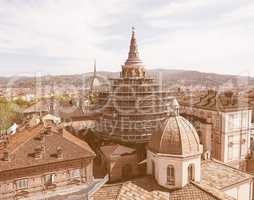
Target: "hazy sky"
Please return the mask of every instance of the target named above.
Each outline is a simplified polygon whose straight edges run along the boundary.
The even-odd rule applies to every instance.
[[[93,61],[96,57],[98,70],[119,71],[127,56],[131,30],[132,25],[136,27],[140,55],[147,69],[158,68],[196,70],[207,72],[254,75],[254,0],[110,0],[104,1],[100,0],[0,0],[0,76],[20,74],[25,75],[31,75],[35,73],[48,74],[70,74],[87,72],[92,70]]]

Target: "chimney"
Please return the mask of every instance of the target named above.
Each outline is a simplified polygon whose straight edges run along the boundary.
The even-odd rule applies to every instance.
[[[42,147],[36,147],[35,150],[35,154],[34,155],[35,159],[39,159],[42,158]]]
[[[57,158],[59,159],[63,159],[63,151],[61,147],[57,147]]]
[[[10,160],[10,156],[8,151],[4,151],[3,154],[3,161],[9,161]]]
[[[63,131],[64,131],[63,127],[58,127],[57,132],[59,135],[63,135]]]
[[[7,147],[8,141],[7,140],[3,142],[3,148],[6,149]]]

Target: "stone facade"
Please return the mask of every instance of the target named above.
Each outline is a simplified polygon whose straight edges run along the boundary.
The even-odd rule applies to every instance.
[[[10,200],[17,199],[25,197],[29,198],[34,197],[41,193],[49,191],[54,191],[69,185],[78,185],[87,183],[91,183],[93,180],[93,170],[92,172],[93,165],[93,161],[88,159],[89,160],[76,160],[65,162],[61,162],[42,166],[38,166],[22,169],[12,170],[0,175],[0,192],[1,200]]]
[[[252,110],[247,107],[232,107],[228,108],[226,104],[222,109],[220,106],[216,107],[216,103],[211,107],[205,106],[205,105],[201,98],[197,103],[189,104],[185,102],[181,101],[181,114],[190,120],[197,130],[200,137],[201,144],[203,144],[204,148],[204,152],[211,152],[212,157],[225,163],[234,163],[235,167],[239,167],[240,160],[244,160],[248,153],[250,145],[251,128]],[[214,101],[218,101],[219,97],[213,96],[209,101],[213,101],[213,99],[218,99]],[[203,106],[199,105],[203,103]],[[238,163],[235,161],[239,161]]]
[[[103,154],[103,166],[105,166],[107,173],[109,176],[109,181],[112,182],[121,181],[130,179],[139,175],[138,160],[138,158],[136,150],[131,148],[120,145],[113,145],[111,146],[101,147],[101,150]],[[110,151],[110,152],[105,149],[111,149],[109,148],[114,149]]]

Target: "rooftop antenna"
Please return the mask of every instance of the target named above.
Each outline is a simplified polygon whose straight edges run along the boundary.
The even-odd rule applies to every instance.
[[[94,61],[94,70],[92,80],[91,79],[90,92],[88,93],[92,94],[94,89],[94,82],[97,75],[97,69],[96,62],[96,58]]]

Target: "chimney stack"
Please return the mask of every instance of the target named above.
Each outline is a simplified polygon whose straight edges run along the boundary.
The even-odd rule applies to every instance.
[[[39,159],[42,158],[42,147],[39,147],[35,148],[35,154],[34,155],[35,159]]]

